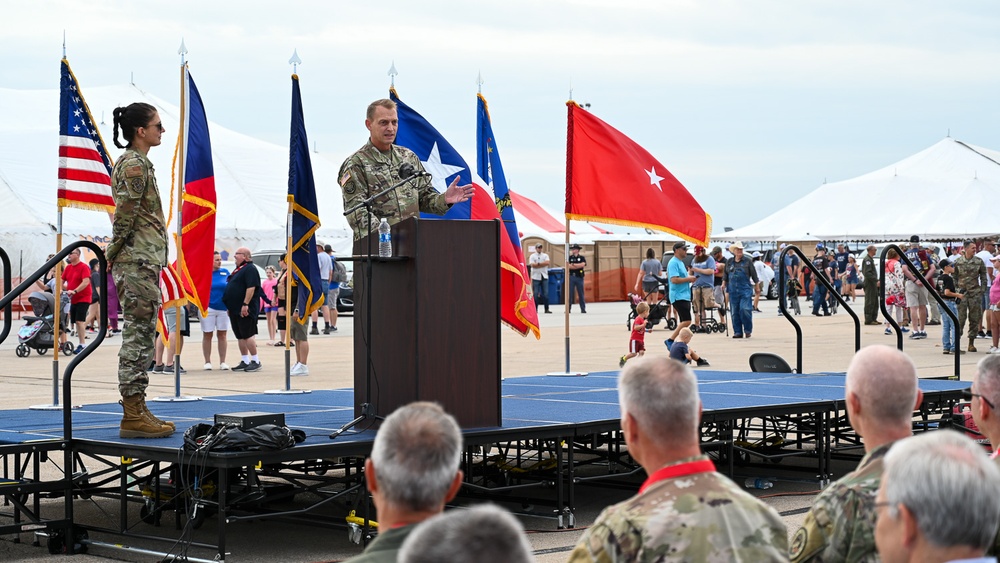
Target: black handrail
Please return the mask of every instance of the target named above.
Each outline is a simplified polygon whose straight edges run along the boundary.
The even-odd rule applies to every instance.
[[[796,245],[788,245],[779,253],[779,270],[778,274],[779,284],[779,310],[786,319],[792,324],[796,331],[796,369],[798,373],[803,373],[802,358],[803,354],[802,333],[799,323],[788,313],[785,301],[785,295],[787,280],[787,275],[785,267],[785,257],[790,252],[794,252],[800,259],[803,265],[813,273],[813,279],[824,284],[830,294],[834,296],[854,320],[855,346],[855,353],[861,348],[861,322],[859,317],[836,290],[831,281],[826,278],[825,274],[819,272],[811,262]]]
[[[72,402],[71,383],[73,370],[103,342],[108,329],[108,299],[100,299],[99,304],[99,329],[95,339],[70,361],[66,368],[63,378],[63,390],[64,474],[65,478],[64,507],[68,527],[66,531],[66,547],[69,554],[74,554],[73,501],[74,448],[72,442]],[[14,299],[28,289],[47,272],[77,248],[88,248],[95,254],[99,262],[98,267],[101,295],[107,295],[107,262],[104,252],[96,243],[89,241],[76,241],[66,246],[52,257],[40,268],[26,278],[13,291],[6,291],[0,302],[0,307],[9,312]],[[5,289],[9,284],[9,261],[5,261]],[[59,338],[57,326],[56,331],[57,343]]]
[[[880,253],[880,274],[882,283],[879,284],[880,310],[896,333],[897,347],[901,352],[903,348],[903,340],[901,328],[889,314],[885,302],[885,275],[886,253],[891,249],[895,251],[900,259],[914,272],[918,271],[913,262],[906,256],[904,251],[897,244],[887,244]],[[953,321],[955,333],[954,375],[951,379],[960,380],[960,357],[958,345],[958,341],[961,328],[958,324],[957,316],[948,308],[933,283],[928,282],[925,277],[923,285],[928,289],[929,294],[937,302],[943,314],[947,314]]]
[[[0,247],[0,261],[3,265],[3,284],[4,296],[11,294],[12,276],[12,270],[10,261],[8,255],[4,249]],[[3,311],[3,327],[0,331],[0,343],[4,342],[9,335],[13,321],[12,317],[13,313],[12,299],[2,307]]]

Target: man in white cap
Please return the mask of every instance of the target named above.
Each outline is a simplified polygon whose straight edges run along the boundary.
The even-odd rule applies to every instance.
[[[757,273],[751,261],[744,256],[744,249],[741,242],[736,242],[730,246],[730,252],[734,255],[726,261],[724,272],[724,285],[728,294],[732,311],[733,339],[750,338],[753,327],[752,311],[754,307],[752,303],[754,288],[758,280]]]
[[[536,311],[540,304],[544,306],[544,313],[551,313],[549,306],[548,289],[548,268],[550,264],[550,257],[542,251],[543,246],[540,242],[534,246],[534,251],[529,258],[529,264],[531,268],[532,289],[536,305]]]

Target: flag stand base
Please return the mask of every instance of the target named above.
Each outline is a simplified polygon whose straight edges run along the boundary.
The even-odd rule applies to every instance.
[[[64,406],[57,404],[46,404],[44,405],[36,405],[28,406],[29,410],[35,410],[48,411],[63,410]],[[82,405],[73,405],[70,409],[80,409]]]
[[[563,372],[550,372],[546,374],[546,376],[559,377],[574,377],[587,376],[590,372],[565,371]]]
[[[270,395],[279,394],[307,394],[312,392],[311,390],[299,389],[275,389],[273,390],[267,390],[263,392],[266,394],[272,394]]]
[[[182,396],[159,397],[153,398],[152,401],[157,402],[189,402],[198,401],[202,400],[202,397],[194,396],[188,396],[180,395]]]

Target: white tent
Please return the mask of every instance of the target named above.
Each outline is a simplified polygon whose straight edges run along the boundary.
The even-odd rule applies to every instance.
[[[790,240],[790,236],[800,236],[804,233],[820,240],[854,240],[858,241],[907,240],[915,233],[925,239],[952,240],[1000,233],[1000,214],[993,208],[1000,193],[1000,152],[973,146],[951,138],[945,138],[927,149],[879,170],[848,180],[826,184],[764,219],[735,230],[715,235],[713,239],[764,241]]]
[[[17,276],[19,262],[23,260],[23,272],[27,273],[39,266],[48,254],[54,252],[57,217],[56,193],[58,157],[59,89],[30,91],[0,88],[0,246],[10,255]],[[239,245],[253,249],[285,247],[289,148],[257,140],[210,122],[217,200],[217,248],[231,252]],[[167,214],[171,187],[171,167],[178,128],[179,108],[132,85],[84,88],[84,95],[114,159],[123,152],[113,146],[111,117],[114,108],[138,101],[150,103],[157,108],[166,131],[162,145],[149,151]],[[313,165],[321,223],[317,238],[334,247],[338,254],[349,253],[353,235],[343,215],[342,195],[336,184],[339,165],[314,155]],[[63,215],[64,244],[81,239],[92,240],[102,245],[110,240],[111,226],[107,214],[67,207]],[[213,104],[225,103],[204,92],[207,113],[211,117]]]

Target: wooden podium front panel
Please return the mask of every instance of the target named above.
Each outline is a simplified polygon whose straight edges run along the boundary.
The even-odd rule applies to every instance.
[[[500,402],[499,223],[494,221],[411,220],[393,226],[394,250],[398,248],[405,255],[388,260],[373,259],[372,265],[372,322],[371,349],[372,363],[371,400],[379,416],[386,416],[399,406],[417,400],[438,401],[464,428],[498,426],[501,422]],[[366,330],[367,310],[367,261],[358,260],[355,270],[355,413],[360,415],[362,403],[367,402]],[[364,238],[356,243],[356,254],[361,254],[367,242]]]

